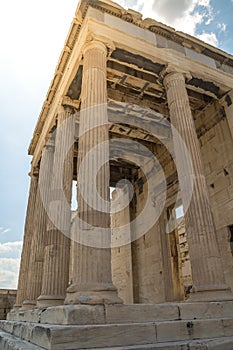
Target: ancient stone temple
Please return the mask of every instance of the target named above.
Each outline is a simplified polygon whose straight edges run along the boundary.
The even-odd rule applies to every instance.
[[[31,180],[16,303],[5,321],[0,321],[0,348],[5,350],[26,349],[38,350],[111,349],[171,349],[182,350],[233,349],[233,251],[233,56],[149,18],[143,19],[141,14],[130,9],[125,9],[109,0],[81,0],[76,12],[33,135],[29,150],[32,159],[30,176]],[[184,213],[184,220],[181,233],[176,211],[182,206]],[[72,212],[71,203],[77,201],[77,210]]]

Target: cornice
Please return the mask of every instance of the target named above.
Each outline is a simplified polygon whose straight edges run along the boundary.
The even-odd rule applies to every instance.
[[[151,18],[142,19],[142,14],[130,9],[126,10],[113,2],[106,0],[89,0],[89,5],[94,8],[101,10],[103,12],[108,13],[125,21],[133,24],[144,29],[146,29],[154,33],[162,36],[184,46],[184,47],[191,48],[200,53],[203,53],[209,57],[216,59],[216,55],[218,55],[218,59],[222,58],[222,64],[227,64],[228,61],[230,61],[233,67],[233,56],[227,53],[222,50],[204,42],[199,39],[192,36],[188,34],[175,30],[174,28],[157,21]],[[110,10],[109,6],[110,2],[112,5]],[[204,53],[205,49],[210,50]]]

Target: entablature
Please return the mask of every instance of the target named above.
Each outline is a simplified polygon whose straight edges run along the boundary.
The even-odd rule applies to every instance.
[[[110,1],[81,1],[81,10],[74,20],[52,82],[40,115],[29,149],[29,154],[34,156],[33,161],[34,167],[38,163],[42,149],[55,122],[57,113],[57,109],[64,96],[68,96],[72,100],[80,101],[80,97],[82,77],[82,48],[85,43],[92,36],[105,43],[110,49],[107,63],[108,97],[114,99],[144,105],[168,117],[168,111],[165,90],[163,84],[164,73],[168,64],[172,64],[177,70],[181,68],[190,73],[190,78],[186,80],[186,85],[189,95],[191,107],[195,114],[200,114],[205,106],[221,99],[233,88],[233,80],[231,75],[203,62],[190,58],[186,54],[171,48],[156,46],[156,41],[152,42],[123,31],[125,21],[140,26],[140,30],[153,32],[152,27],[156,26],[165,33],[170,31],[171,38],[177,43],[172,29],[155,21],[144,20],[143,26],[139,14],[124,10],[119,6],[116,11],[118,14],[110,13],[122,20],[122,28],[118,29],[94,18],[88,17],[88,8],[99,6],[105,13],[114,12],[112,8],[114,3]],[[186,49],[190,46],[187,41],[197,42],[210,51],[211,47],[194,38],[190,37],[185,42]],[[233,57],[216,49],[212,48],[217,55],[225,55],[224,65]],[[108,44],[111,37],[112,45]],[[182,34],[185,39],[188,35]],[[123,11],[121,16],[119,11]]]

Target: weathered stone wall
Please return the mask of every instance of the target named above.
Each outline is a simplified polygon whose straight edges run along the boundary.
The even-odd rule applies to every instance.
[[[161,246],[160,231],[159,224],[156,224],[148,233],[136,241],[132,244],[133,250],[133,270],[134,292],[134,299],[135,303],[161,303],[166,301],[165,295],[164,272],[162,264],[162,255]]]
[[[15,302],[16,298],[16,290],[10,290],[0,289],[0,319],[2,320],[6,319],[6,317],[7,313],[11,310]]]
[[[132,243],[133,278],[134,296],[134,303],[159,303],[167,301],[171,301],[173,297],[172,284],[171,256],[169,246],[169,238],[165,230],[165,218],[163,212],[158,220],[154,219],[154,226],[143,235],[141,231],[144,229],[144,221],[142,220],[139,225],[131,225],[131,229],[135,236],[141,237]],[[138,179],[135,184],[135,192],[136,196],[135,207],[131,209],[131,220],[140,215],[141,212],[144,208],[147,198],[147,185],[141,171],[139,171]],[[158,175],[157,182],[154,176],[154,180],[153,186],[159,185],[161,179],[160,179]],[[148,194],[153,196],[153,191]],[[151,212],[152,217],[155,212]],[[155,200],[158,200],[157,195]]]
[[[141,238],[134,241],[130,244],[112,249],[112,265],[113,281],[118,289],[119,295],[125,303],[155,303],[164,302],[166,298],[163,263],[160,221],[158,221],[151,230],[141,237],[142,226],[134,225],[133,220],[139,215],[145,204],[146,198],[146,185],[142,185],[140,174],[138,180],[139,186],[135,185],[135,198],[131,204],[129,217],[129,208],[126,208],[120,212],[112,215],[112,226],[117,227],[131,220],[131,226],[132,238],[137,236]],[[118,199],[118,205],[115,201],[114,211],[118,206],[122,208],[126,200],[126,193],[122,192]],[[112,237],[113,241],[120,238],[121,234],[117,233]],[[130,235],[130,232],[122,232],[122,235]],[[168,287],[166,292],[170,292]],[[168,236],[164,233],[165,238]],[[113,200],[115,196],[113,192]]]
[[[233,289],[233,257],[231,252],[230,233],[229,225],[233,225],[233,141],[231,132],[229,127],[228,120],[225,118],[210,130],[205,133],[200,139],[203,160],[207,184],[208,186],[215,224],[217,229],[217,235],[222,257],[223,267],[227,284]]]

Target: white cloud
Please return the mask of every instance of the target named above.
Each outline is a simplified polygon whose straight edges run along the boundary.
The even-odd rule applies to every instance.
[[[191,2],[184,0],[172,1],[164,0],[160,0],[158,1],[154,1],[152,9],[160,16],[168,21],[169,23],[174,24],[176,23],[177,19],[179,19],[183,17],[189,12],[192,7],[193,10],[193,5],[191,0]]]
[[[0,288],[11,289],[16,289],[17,287],[18,274],[20,262],[20,259],[4,258],[0,258],[0,267],[1,265],[0,274]]]
[[[2,234],[4,234],[9,232],[12,230],[9,228],[5,229],[1,228],[0,230]]]
[[[131,3],[131,7],[143,13],[144,17],[154,18],[158,21],[166,24],[173,27],[178,30],[185,32],[192,35],[195,35],[197,25],[205,21],[206,25],[210,23],[214,18],[213,14],[213,10],[210,3],[210,0],[178,0],[174,1],[168,0],[146,0],[148,1],[140,0],[131,1],[123,0],[116,1],[121,5],[127,8]],[[201,6],[202,8],[197,8],[197,6]]]
[[[206,26],[210,24],[215,18],[215,14],[213,8],[210,6],[207,7],[207,12],[205,20],[205,24]]]
[[[14,241],[16,242],[12,242],[0,243],[0,288],[10,288],[8,289],[14,288],[12,289],[17,288],[18,273],[19,269],[20,260],[20,256],[23,242],[21,241]]]
[[[201,34],[196,36],[199,38],[199,39],[213,46],[217,47],[218,45],[218,40],[216,34],[212,32],[210,33],[204,32]]]
[[[137,7],[137,0],[116,0],[118,1],[113,1],[115,2],[122,6],[122,7],[127,8],[133,8]]]
[[[0,243],[0,255],[3,254],[16,253],[18,255],[20,254],[22,247],[23,242],[21,241],[16,241],[14,242]]]
[[[195,1],[197,2],[199,6],[203,6],[207,7],[210,6],[210,0],[198,0],[200,1]]]
[[[227,25],[224,23],[218,23],[217,27],[220,31],[221,32],[225,32],[227,28]]]
[[[203,22],[203,16],[198,12],[193,13],[195,14],[189,14],[189,13],[183,16],[183,18],[176,20],[175,27],[177,29],[183,32],[187,33],[191,35],[195,35],[195,33],[197,25]]]
[[[165,0],[149,0],[146,2],[143,0],[138,0],[138,7],[142,6],[142,11],[145,17],[149,17],[154,18],[159,21],[172,26],[177,29],[193,35],[195,34],[197,24],[201,23],[205,20],[212,18],[212,9],[210,5],[210,0],[179,0],[175,1]],[[196,8],[196,6],[202,6],[202,10]]]

